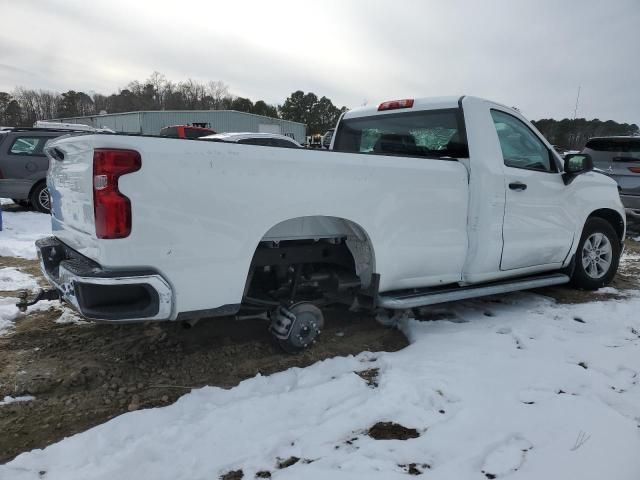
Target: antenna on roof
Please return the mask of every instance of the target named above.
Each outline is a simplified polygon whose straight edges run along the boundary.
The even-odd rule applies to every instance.
[[[579,86],[578,89],[576,101],[573,118],[574,121],[576,118],[579,101],[581,86]]]

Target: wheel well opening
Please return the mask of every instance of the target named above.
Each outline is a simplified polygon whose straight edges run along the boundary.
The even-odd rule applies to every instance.
[[[300,300],[312,301],[335,299],[346,301],[371,284],[374,270],[373,250],[365,231],[356,224],[345,219],[325,216],[295,218],[281,222],[268,230],[259,243],[253,256],[245,290],[243,303],[250,303],[259,297],[263,300],[278,302]]]
[[[596,210],[589,215],[589,218],[600,218],[610,223],[616,232],[620,240],[623,241],[624,229],[624,221],[620,214],[613,209],[602,209]]]
[[[31,186],[29,193],[29,197],[31,197],[31,196],[35,190],[37,188],[43,185],[47,186],[46,185],[46,179],[41,179],[37,181]]]

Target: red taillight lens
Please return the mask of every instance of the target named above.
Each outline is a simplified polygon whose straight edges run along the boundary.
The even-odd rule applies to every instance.
[[[379,105],[378,111],[391,110],[396,109],[409,108],[413,107],[414,99],[404,99],[400,100],[396,100],[384,102]]]
[[[634,173],[640,173],[640,167],[628,167],[629,170]]]
[[[118,178],[123,175],[137,171],[141,168],[141,158],[138,152],[130,150],[104,149],[96,149],[94,153],[93,170],[94,175],[93,182],[94,212],[97,238],[107,239],[126,238],[131,232],[131,205],[129,199],[118,191]]]

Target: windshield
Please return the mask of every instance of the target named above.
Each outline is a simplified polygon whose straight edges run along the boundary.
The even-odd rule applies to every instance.
[[[347,119],[340,122],[334,144],[334,150],[348,152],[369,153],[390,155],[436,157],[468,157],[468,148],[459,119],[458,110],[448,109],[371,116],[360,118]]]

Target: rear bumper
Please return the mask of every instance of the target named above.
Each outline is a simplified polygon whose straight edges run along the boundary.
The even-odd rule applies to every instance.
[[[46,278],[60,293],[61,298],[71,305],[83,316],[91,320],[120,323],[155,320],[170,320],[173,306],[173,297],[171,287],[158,273],[150,270],[132,271],[109,271],[65,245],[54,237],[49,237],[36,242],[41,269]]]

